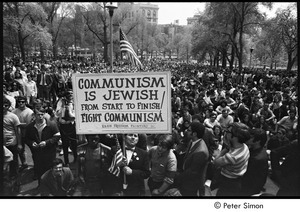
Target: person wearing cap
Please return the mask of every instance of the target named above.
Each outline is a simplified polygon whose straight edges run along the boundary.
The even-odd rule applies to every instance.
[[[42,108],[38,109],[35,109],[34,112],[35,117],[34,121],[27,125],[25,129],[26,130],[25,139],[26,143],[30,148],[32,152],[32,156],[34,164],[34,173],[36,178],[40,181],[41,176],[48,170],[52,167],[52,162],[56,157],[56,149],[60,135],[58,127],[56,123],[47,121],[44,116],[45,112],[46,111]]]
[[[245,143],[250,137],[249,127],[242,123],[234,122],[225,130],[224,141],[227,147],[222,149],[218,155],[216,155],[214,161],[213,160],[214,165],[221,168],[220,175],[218,182],[218,190],[216,196],[235,196],[240,194],[241,190],[242,177],[246,172],[250,155],[249,148]]]
[[[28,124],[31,123],[32,117],[34,112],[29,108],[26,105],[26,100],[27,100],[25,96],[19,96],[18,95],[17,100],[18,107],[12,111],[15,115],[16,114],[19,119],[20,123],[21,135],[21,140],[22,148],[20,152],[19,153],[20,160],[22,164],[21,169],[24,169],[28,167],[28,164],[26,163],[25,150],[25,129]]]
[[[258,194],[264,190],[264,186],[267,180],[268,172],[268,155],[266,150],[267,134],[265,130],[261,129],[250,129],[251,137],[246,143],[249,149],[250,153],[250,157],[248,163],[247,171],[242,178],[242,190],[241,194],[245,196],[249,196],[251,195]]]
[[[176,178],[175,176],[174,187],[178,188],[183,196],[204,196],[205,191],[204,184],[206,179],[206,175],[209,159],[209,154],[208,149],[205,142],[202,138],[204,134],[205,128],[203,124],[198,122],[192,122],[189,128],[191,137],[191,139],[189,142],[187,150],[185,155],[182,169],[183,171],[177,174]]]

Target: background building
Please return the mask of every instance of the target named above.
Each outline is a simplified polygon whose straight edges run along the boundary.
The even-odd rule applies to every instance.
[[[147,21],[150,23],[157,24],[158,22],[158,12],[159,8],[158,5],[156,5],[148,3],[142,3],[124,2],[125,3],[121,2],[123,3],[118,3],[118,5],[127,4],[131,4],[132,8],[131,11],[132,12],[127,15],[129,16],[128,18],[134,17],[141,14],[146,17]]]
[[[192,25],[197,22],[200,16],[201,15],[195,15],[192,17],[187,18],[187,25]]]

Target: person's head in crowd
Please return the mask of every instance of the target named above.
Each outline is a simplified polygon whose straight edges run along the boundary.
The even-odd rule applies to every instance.
[[[39,69],[37,65],[34,65],[33,68],[33,72],[37,73]]]
[[[16,103],[17,101],[18,108],[23,109],[25,109],[27,101],[27,98],[24,96],[17,96],[16,99]]]
[[[204,109],[207,105],[205,101],[202,99],[201,99],[198,104],[200,108],[200,109]]]
[[[137,144],[139,140],[138,134],[134,133],[136,134],[125,134],[125,143],[126,147],[130,148],[134,148]]]
[[[246,142],[246,143],[250,150],[262,149],[266,144],[267,140],[267,134],[265,130],[257,128],[253,128],[255,129],[250,129],[251,138]]]
[[[160,154],[164,154],[162,153],[167,152],[171,150],[174,146],[174,142],[172,134],[163,134],[158,136],[158,153]]]
[[[190,115],[189,111],[187,107],[184,107],[182,110],[182,115],[183,119],[189,119]]]
[[[229,113],[229,111],[226,107],[225,109],[222,109],[221,113],[222,111],[222,116],[225,118],[227,118]]]
[[[217,113],[213,111],[213,112],[210,113],[210,120],[211,122],[215,122],[215,121],[217,117]]]
[[[258,118],[259,123],[262,124],[266,123],[266,117],[264,115],[260,115]]]
[[[15,64],[16,71],[20,72],[19,71],[21,70],[20,65],[18,62],[17,64]]]
[[[288,107],[289,110],[293,110],[296,111],[297,110],[296,107],[297,109],[296,102],[295,101],[291,101]]]
[[[225,142],[227,146],[232,147],[233,145],[242,144],[249,140],[251,136],[249,131],[250,129],[248,126],[243,123],[237,122],[233,122],[235,123],[230,124],[228,128],[224,130],[225,134],[225,137],[224,142]]]
[[[188,129],[191,123],[191,122],[189,118],[185,119],[184,117],[183,122],[183,124],[181,126],[181,131],[183,132]]]
[[[34,112],[35,120],[38,124],[39,123],[43,122],[45,120],[44,115],[46,112],[44,108],[40,108],[38,109],[34,109]]]
[[[7,92],[9,88],[9,84],[7,82],[3,82],[3,93],[6,94],[7,94]]]
[[[33,102],[33,109],[36,110],[34,109],[40,110],[41,109],[43,105],[43,101],[40,99],[35,99]]]
[[[213,130],[215,136],[221,136],[222,134],[222,129],[220,125],[214,125]]]
[[[289,117],[291,120],[295,120],[296,116],[296,110],[295,109],[291,109],[288,111]]]
[[[193,140],[197,140],[203,137],[205,131],[205,127],[202,123],[196,122],[192,122],[190,125],[190,131],[191,135],[193,138]]]
[[[23,77],[20,71],[21,70],[16,70],[14,74],[14,78],[17,79],[22,79]]]
[[[27,74],[27,78],[28,82],[31,82],[32,78],[32,76],[29,72],[29,74]]]
[[[64,164],[62,159],[58,158],[57,158],[53,160],[52,163],[52,173],[54,177],[62,176],[63,174],[63,166]]]
[[[15,81],[12,82],[10,87],[11,87],[10,91],[12,91],[12,92],[20,90],[20,86],[19,82]]]
[[[227,103],[225,99],[223,99],[223,101],[222,99],[220,103],[221,107],[223,107],[223,108],[227,106]]]
[[[211,112],[215,111],[214,110],[214,108],[212,104],[209,104],[208,106],[208,110]]]
[[[46,64],[42,64],[41,67],[41,71],[42,73],[46,72]]]
[[[10,110],[8,109],[11,107],[11,103],[4,95],[3,97],[3,114],[4,114],[8,113],[6,112]]]
[[[263,107],[264,111],[265,110],[269,109],[270,104],[267,100],[267,102],[264,102]]]
[[[67,90],[66,94],[66,98],[69,102],[70,101],[73,99],[73,91],[71,90]]]
[[[286,130],[282,128],[281,128],[277,131],[276,136],[277,134],[277,138],[282,139],[286,136]]]
[[[204,119],[204,117],[200,114],[194,114],[192,117],[192,121],[194,121],[198,122],[203,123]]]

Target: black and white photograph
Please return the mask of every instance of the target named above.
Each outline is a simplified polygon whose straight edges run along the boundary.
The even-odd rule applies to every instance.
[[[274,199],[273,207],[283,207],[277,199],[296,199],[300,197],[300,156],[298,140],[298,29],[297,2],[3,2],[3,124],[2,173],[0,181],[0,199],[113,199],[112,205],[123,205],[122,199],[173,199],[172,207],[179,211],[186,210],[177,199],[210,199],[210,210],[266,210],[267,206],[258,199]],[[141,207],[153,211],[146,201]],[[247,200],[238,202],[232,201],[240,198]]]

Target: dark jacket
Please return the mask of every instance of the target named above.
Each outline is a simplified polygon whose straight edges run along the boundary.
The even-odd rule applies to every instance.
[[[42,134],[41,139],[39,138],[38,131],[35,127],[35,121],[31,122],[26,128],[25,139],[26,144],[28,145],[31,150],[33,158],[34,164],[35,173],[37,177],[41,177],[43,173],[50,169],[52,166],[52,161],[55,159],[56,155],[56,148],[58,141],[60,137],[58,133],[59,133],[59,131],[57,125],[53,122],[47,122],[45,127],[42,131]],[[38,145],[41,141],[45,141],[46,142],[46,146],[42,148],[41,147],[35,148],[33,148],[33,144],[35,141]]]
[[[54,177],[52,173],[52,169],[49,170],[45,172],[41,178],[40,188],[41,194],[41,196],[51,196],[49,195],[56,196],[67,196],[69,192],[74,184],[74,178],[71,170],[67,167],[63,167],[63,173],[61,177],[61,184],[58,183],[56,178]]]
[[[141,196],[145,194],[145,187],[144,180],[148,178],[150,175],[149,159],[146,151],[136,146],[133,154],[131,160],[128,165],[132,170],[132,175],[126,175],[126,181],[128,185],[126,189],[123,190],[124,195],[127,196]],[[121,167],[121,171],[119,177],[117,177],[111,174],[112,175],[112,179],[115,183],[116,186],[114,190],[118,192],[122,191],[124,180],[124,174]],[[116,151],[116,147],[112,147],[112,156],[114,155]]]
[[[45,73],[45,79],[47,86],[47,87],[51,87],[53,82],[53,79],[51,75],[47,73]],[[36,85],[39,86],[40,86],[40,85],[42,78],[41,74],[40,72],[37,76],[37,80]]]
[[[262,190],[266,182],[268,174],[268,156],[266,150],[266,148],[261,148],[261,149],[250,151],[250,156],[246,173],[243,175],[242,180],[242,195],[248,196],[256,194],[259,194]]]
[[[192,191],[199,190],[200,195],[204,195],[204,190],[205,192],[204,184],[206,179],[207,165],[208,167],[209,158],[209,154],[208,149],[203,139],[202,139],[196,143],[186,154],[184,162],[184,167],[183,172],[178,175],[175,180],[175,184],[181,189],[188,190]]]

